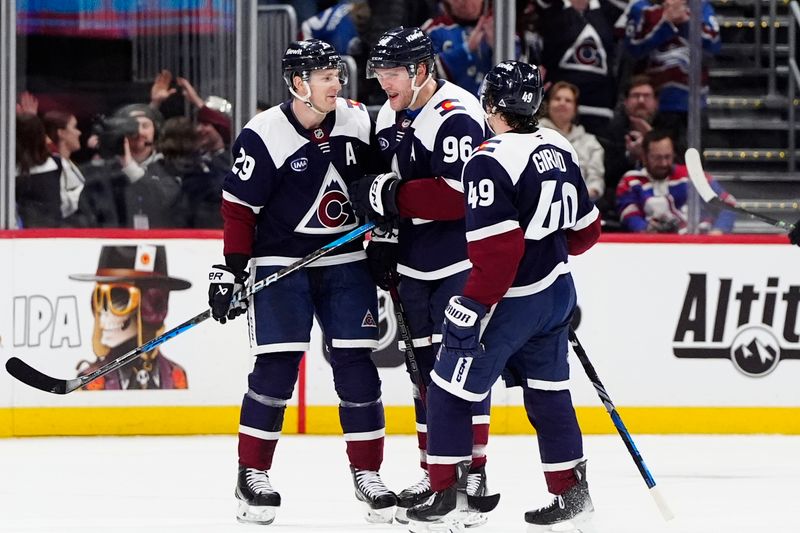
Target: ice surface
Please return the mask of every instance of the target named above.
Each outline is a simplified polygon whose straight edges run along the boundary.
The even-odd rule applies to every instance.
[[[267,526],[242,525],[235,522],[236,438],[231,436],[203,436],[199,437],[61,438],[0,439],[0,532],[190,532],[196,533],[253,532],[260,526],[266,532],[307,532],[311,533],[407,531],[400,525],[371,525],[364,522],[354,496],[342,437],[286,436],[279,443],[271,480],[284,499],[274,524]],[[800,437],[762,436],[634,436],[637,444],[664,495],[677,517],[665,524],[618,436],[593,436],[585,438],[585,451],[589,460],[588,479],[597,511],[595,522],[597,533],[755,533],[800,533],[800,459]],[[525,532],[524,511],[549,502],[539,464],[535,438],[530,436],[493,436],[489,442],[487,470],[490,490],[502,492],[502,500],[485,525],[474,532]],[[408,436],[389,436],[382,475],[389,486],[398,491],[419,478],[415,438]]]

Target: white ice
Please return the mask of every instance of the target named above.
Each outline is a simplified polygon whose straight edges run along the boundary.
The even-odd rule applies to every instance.
[[[261,527],[265,533],[294,532],[324,533],[406,531],[401,525],[369,525],[363,522],[354,497],[342,437],[286,436],[279,443],[271,479],[284,500],[273,526],[238,525],[233,495],[236,467],[236,438],[231,436],[203,436],[199,437],[61,438],[0,439],[0,532],[133,532],[252,533]],[[597,511],[594,522],[599,533],[800,533],[800,459],[800,437],[758,436],[635,436],[635,440],[676,518],[665,524],[621,440],[616,436],[592,436],[585,438],[585,451],[589,461],[588,480]],[[494,436],[490,439],[488,472],[490,489],[501,492],[502,500],[485,525],[473,532],[525,532],[524,511],[549,502],[539,465],[536,444],[533,436]],[[398,491],[419,478],[414,437],[388,436],[382,475],[389,486]]]

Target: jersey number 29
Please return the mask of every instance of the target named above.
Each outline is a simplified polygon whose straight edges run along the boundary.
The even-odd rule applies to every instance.
[[[255,166],[255,162],[254,158],[246,154],[243,148],[240,148],[239,154],[236,159],[231,170],[236,175],[243,181],[247,181],[252,175],[253,170]]]
[[[553,201],[558,182],[554,180],[542,181],[538,205],[525,233],[525,239],[538,240],[561,228],[568,228],[574,226],[577,220],[578,198],[577,188],[569,182],[564,182],[561,186],[561,199]]]

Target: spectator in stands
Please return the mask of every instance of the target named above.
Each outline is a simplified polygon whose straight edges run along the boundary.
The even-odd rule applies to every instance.
[[[636,0],[630,7],[626,23],[625,48],[634,58],[644,63],[643,69],[650,77],[659,96],[659,127],[671,130],[684,146],[688,107],[688,93],[689,59],[688,36],[690,15],[686,0],[665,0],[658,2],[647,0]],[[711,3],[706,0],[702,0],[702,47],[707,56],[718,53],[721,46],[718,24]],[[702,67],[702,106],[705,107],[708,88],[708,69],[705,60]]]
[[[47,139],[44,127],[40,119],[34,114],[23,112],[16,115],[16,158],[17,166],[15,184],[15,193],[18,215],[23,228],[45,227],[50,228],[62,226],[60,186],[61,166],[59,159],[51,156],[47,147]]]
[[[615,204],[615,190],[624,173],[641,167],[642,153],[642,142],[645,134],[651,130],[657,109],[657,102],[655,90],[648,76],[638,75],[631,78],[623,100],[616,110],[613,119],[606,130],[597,137],[604,149],[604,162],[606,191],[604,196],[605,204],[612,208]]]
[[[223,174],[213,172],[201,154],[201,135],[190,119],[183,117],[173,117],[165,122],[162,138],[159,142],[159,148],[164,157],[163,164],[166,171],[180,182],[182,198],[174,208],[182,210],[185,217],[185,227],[196,228],[222,228],[221,207]]]
[[[493,58],[494,36],[494,21],[492,11],[484,12],[484,0],[442,0],[443,13],[439,16],[427,21],[422,28],[431,38],[437,58],[440,76],[477,95],[485,75],[495,64]]]
[[[546,101],[546,115],[540,121],[541,126],[557,130],[571,143],[577,153],[582,175],[585,182],[591,199],[596,202],[603,195],[605,187],[604,177],[603,148],[595,136],[586,132],[583,126],[576,124],[579,94],[578,88],[570,83],[561,81],[554,84],[549,90]]]
[[[327,42],[342,54],[352,56],[355,61],[358,73],[351,73],[351,77],[358,75],[358,93],[355,98],[367,104],[382,104],[386,96],[375,79],[364,79],[370,43],[374,43],[387,30],[400,26],[420,26],[434,14],[434,0],[341,0],[335,5],[304,21],[301,25],[299,40],[314,38]]]
[[[60,178],[61,213],[66,225],[75,225],[69,220],[78,211],[80,196],[84,188],[85,178],[78,166],[71,159],[72,154],[81,149],[80,138],[81,132],[77,127],[77,120],[75,116],[67,112],[54,110],[44,114],[43,123],[48,139],[53,143],[55,150],[60,158],[62,170]]]
[[[589,133],[599,135],[611,120],[616,99],[616,86],[613,71],[614,59],[613,28],[599,2],[591,2],[587,0],[537,0],[538,30],[542,39],[542,64],[545,68],[547,83],[566,81],[578,87],[584,101],[578,110],[580,121]]]
[[[617,188],[617,211],[620,215],[622,224],[628,231],[656,233],[685,233],[687,226],[687,202],[690,183],[686,166],[675,164],[675,153],[673,140],[666,131],[652,130],[645,135],[642,144],[645,168],[626,173]],[[706,208],[702,214],[699,229],[701,233],[718,234],[732,232],[736,214],[729,211],[721,211],[717,214],[711,212]],[[708,175],[710,185],[723,201],[735,204],[735,199]]]

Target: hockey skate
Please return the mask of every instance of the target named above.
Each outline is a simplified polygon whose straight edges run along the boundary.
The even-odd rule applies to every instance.
[[[485,497],[488,491],[486,480],[485,466],[482,466],[470,471],[467,477],[466,491],[468,496],[477,497]],[[474,512],[470,512],[464,522],[464,527],[468,528],[472,528],[480,526],[486,523],[488,519],[487,513]]]
[[[525,513],[525,521],[531,524],[528,528],[528,533],[553,532],[578,533],[590,533],[594,531],[589,521],[595,512],[589,493],[586,477],[586,461],[582,461],[573,469],[578,483],[562,494],[555,497],[552,503],[545,507]]]
[[[264,471],[253,468],[249,468],[239,465],[235,496],[239,502],[236,517],[239,522],[263,525],[269,525],[275,520],[276,508],[280,506],[281,500],[280,494],[273,489],[269,480],[268,471]]]
[[[474,527],[485,522],[485,514],[494,509],[500,500],[500,494],[490,495],[485,495],[485,482],[481,490],[480,483],[474,481],[474,489],[482,494],[470,495],[467,490],[469,481],[469,461],[458,464],[458,476],[455,484],[442,491],[434,492],[427,502],[418,505],[408,510],[407,515],[409,522],[410,530],[415,533],[441,532],[446,533],[454,533],[463,531],[467,527]],[[484,515],[483,522],[476,522],[473,517],[477,515]]]
[[[365,518],[368,523],[390,523],[393,521],[394,509],[397,504],[397,496],[392,492],[388,490],[377,471],[357,469],[351,465],[356,498],[365,504]]]
[[[429,475],[426,471],[421,480],[400,492],[397,496],[397,508],[395,514],[395,520],[402,524],[408,524],[408,519],[406,515],[408,509],[424,502],[429,499],[432,494]]]

